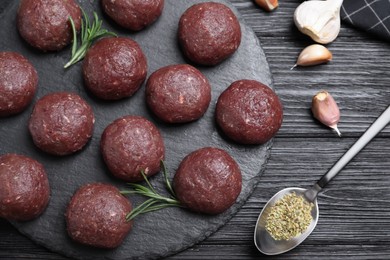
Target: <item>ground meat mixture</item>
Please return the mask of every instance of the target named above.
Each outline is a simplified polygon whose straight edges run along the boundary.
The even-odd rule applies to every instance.
[[[137,31],[141,30],[152,23],[159,18],[162,13],[164,5],[164,0],[101,0],[102,6],[105,13],[118,24],[123,27],[129,29],[133,31]]]
[[[91,107],[87,102],[75,93],[63,92],[55,92],[47,95],[38,100],[34,107],[32,114],[29,121],[29,129],[34,143],[37,147],[46,152],[55,155],[67,155],[82,149],[86,144],[93,134],[94,121],[94,115]]]
[[[17,26],[20,34],[30,45],[43,51],[56,51],[62,49],[70,43],[73,35],[69,18],[71,16],[75,24],[76,30],[79,30],[81,26],[81,11],[79,5],[73,0],[22,0],[19,7],[17,15]]]
[[[195,63],[202,65],[207,65],[212,66],[221,62],[233,54],[239,47],[241,40],[241,29],[237,18],[231,10],[223,4],[214,2],[206,2],[193,5],[184,12],[180,19],[178,33],[179,42],[186,57]]]
[[[218,214],[223,212],[233,205],[241,191],[242,181],[241,173],[238,165],[232,157],[224,150],[210,147],[206,147],[195,151],[186,156],[179,166],[174,177],[173,184],[178,199],[186,206],[193,211],[208,214]]]
[[[11,154],[0,155],[0,217],[10,220],[23,221],[31,220],[37,217],[43,213],[47,206],[49,201],[50,191],[49,182],[44,167],[37,161],[23,155]]]
[[[38,80],[38,75],[32,64],[20,54],[13,52],[0,52],[0,117],[3,117],[17,114],[25,110],[32,101],[37,88]]]
[[[211,87],[206,77],[197,69],[187,64],[182,64],[180,65],[172,65],[161,68],[152,74],[149,78],[146,85],[146,100],[149,107],[157,117],[166,122],[171,123],[183,123],[192,121],[200,118],[206,111],[209,105],[211,98]]]
[[[66,217],[67,231],[69,235],[73,240],[86,245],[103,248],[115,248],[119,246],[130,231],[132,227],[132,221],[126,222],[126,215],[132,210],[132,206],[129,200],[122,196],[117,188],[109,184],[97,183],[91,183],[83,186],[76,191],[69,204],[66,211]]]
[[[281,126],[283,118],[283,110],[282,105],[277,95],[267,86],[255,80],[240,80],[231,84],[220,96],[217,102],[216,109],[216,120],[222,131],[231,139],[240,144],[263,144],[272,138],[277,132]]]
[[[157,127],[147,119],[139,116],[126,116],[116,120],[107,127],[104,131],[101,140],[101,151],[105,162],[112,174],[118,178],[131,182],[135,182],[143,180],[141,171],[144,171],[145,175],[150,176],[159,172],[160,168],[160,162],[164,159],[165,151],[163,140]]]
[[[88,51],[83,64],[83,72],[85,84],[88,90],[96,96],[102,99],[111,100],[115,100],[132,96],[138,90],[145,79],[147,74],[147,63],[146,58],[138,44],[131,39],[118,37],[114,38],[105,38],[100,40],[94,45]]]

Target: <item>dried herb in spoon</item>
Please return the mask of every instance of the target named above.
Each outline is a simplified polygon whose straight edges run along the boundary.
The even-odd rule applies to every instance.
[[[276,202],[274,206],[272,206],[267,218],[265,227],[269,234],[276,240],[288,240],[301,234],[308,228],[312,220],[311,210],[315,204],[307,202],[302,196],[292,193],[284,196]]]
[[[133,190],[127,191],[121,191],[121,194],[136,194],[148,197],[149,199],[145,201],[141,204],[136,207],[126,216],[126,220],[129,221],[141,214],[149,212],[158,210],[169,207],[184,207],[177,198],[173,189],[172,185],[167,176],[167,170],[165,165],[163,161],[161,161],[161,167],[163,171],[163,174],[166,188],[170,195],[166,196],[160,195],[151,184],[143,170],[141,173],[147,185],[145,186],[139,184],[131,183],[128,184],[134,189]]]
[[[78,46],[77,37],[77,33],[73,19],[69,16],[69,20],[71,24],[73,35],[72,56],[69,62],[63,68],[67,68],[81,60],[85,57],[86,53],[93,43],[93,42],[99,38],[107,36],[117,36],[115,33],[101,28],[102,24],[102,20],[100,20],[95,12],[93,14],[95,20],[91,23],[87,15],[83,9],[81,9],[83,14],[83,19],[81,25],[81,30],[80,37],[81,39],[80,46]]]

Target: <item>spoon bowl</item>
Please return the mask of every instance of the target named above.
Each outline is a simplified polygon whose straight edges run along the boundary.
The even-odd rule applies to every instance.
[[[276,202],[286,195],[289,194],[294,193],[305,198],[306,198],[305,194],[309,191],[306,189],[293,187],[284,189],[275,194],[267,203],[264,207],[259,216],[256,224],[254,236],[254,242],[259,251],[267,255],[274,255],[286,252],[294,248],[303,242],[312,232],[317,224],[319,215],[319,211],[316,197],[313,201],[308,201],[314,204],[311,212],[312,220],[309,226],[305,231],[305,232],[295,237],[288,240],[276,240],[265,230],[266,222],[267,218],[270,212],[272,206],[274,206]]]

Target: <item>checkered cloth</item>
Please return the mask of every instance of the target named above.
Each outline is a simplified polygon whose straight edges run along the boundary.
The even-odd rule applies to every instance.
[[[344,0],[341,10],[341,19],[346,22],[356,27],[372,33],[378,36],[383,39],[390,41],[390,0]]]

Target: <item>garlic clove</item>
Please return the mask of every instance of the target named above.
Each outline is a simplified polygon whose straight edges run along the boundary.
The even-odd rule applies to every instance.
[[[278,6],[278,0],[255,0],[255,3],[263,9],[267,11],[271,11],[277,8]]]
[[[294,20],[295,24],[300,31],[305,34],[311,37],[315,41],[319,43],[326,44],[331,42],[335,40],[338,35],[340,31],[340,10],[343,0],[330,0],[322,1],[315,0],[311,1],[306,1],[298,6],[294,13]]]
[[[326,91],[320,91],[313,97],[312,102],[312,110],[313,116],[323,124],[333,129],[337,132],[338,136],[341,137],[341,134],[337,126],[340,119],[340,112],[337,104],[332,96]]]
[[[319,44],[314,44],[304,48],[298,57],[296,64],[290,69],[296,68],[294,67],[299,66],[309,66],[316,65],[324,63],[326,63],[332,60],[332,53],[325,47]]]

